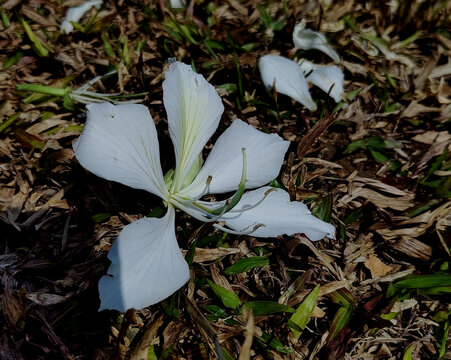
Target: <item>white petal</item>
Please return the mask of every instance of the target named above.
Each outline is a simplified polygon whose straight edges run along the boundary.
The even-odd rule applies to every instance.
[[[297,233],[303,233],[311,240],[319,240],[325,237],[334,238],[335,234],[335,229],[332,225],[321,220],[312,215],[305,204],[296,201],[290,202],[288,193],[280,189],[270,192],[262,203],[255,207],[247,211],[237,212],[255,204],[263,198],[265,193],[271,187],[265,187],[245,193],[233,211],[224,215],[221,220],[225,221],[227,227],[239,232],[250,232],[255,226],[263,225],[249,235],[259,237],[274,237],[285,234],[290,235]]]
[[[99,285],[101,304],[100,310],[107,309],[114,309],[123,312],[131,308],[140,309],[159,302],[172,294],[189,280],[189,268],[178,246],[175,234],[175,209],[170,206],[166,215],[162,218],[143,218],[126,226],[115,241],[108,256],[112,263],[108,270],[108,274],[100,280]]]
[[[186,6],[186,0],[170,0],[170,6],[173,8],[185,8]]]
[[[304,50],[315,49],[321,51],[332,58],[336,62],[341,62],[340,57],[336,51],[328,44],[326,37],[322,33],[314,31],[310,29],[304,29],[305,21],[301,21],[300,23],[295,26],[293,33],[293,42],[296,47]]]
[[[344,84],[344,75],[342,71],[338,66],[334,65],[316,65],[305,60],[301,60],[299,64],[304,73],[309,75],[306,76],[306,80],[317,86],[322,90],[330,95],[337,103],[341,101],[344,93],[343,82]]]
[[[176,166],[171,192],[180,190],[191,167],[196,161],[206,143],[218,126],[221,115],[224,109],[220,98],[213,86],[206,81],[203,76],[195,73],[190,66],[179,62],[172,62],[165,74],[166,79],[163,83],[163,98],[168,117],[170,135],[175,148]]]
[[[105,179],[118,182],[131,187],[148,191],[161,197],[166,198],[167,191],[165,187],[160,161],[158,140],[154,122],[145,106],[134,104],[113,105],[108,103],[92,104],[87,106],[87,120],[83,131],[79,138],[73,145],[74,152],[81,165],[96,175]]]
[[[66,17],[62,23],[61,22],[60,31],[67,34],[73,31],[74,27],[71,22],[75,22],[78,23],[85,13],[90,10],[94,6],[99,10],[104,0],[89,0],[81,5],[69,8],[66,13]]]
[[[316,110],[316,105],[313,101],[309,92],[306,80],[302,71],[297,63],[285,57],[273,55],[264,55],[259,60],[259,67],[263,83],[269,90],[275,85],[277,92],[287,95],[305,106],[312,111]]]
[[[180,192],[191,198],[195,198],[204,191],[207,179],[211,175],[211,180],[207,193],[222,193],[236,190],[241,179],[243,166],[243,159],[242,148],[246,148],[246,188],[255,188],[266,184],[278,176],[286,152],[290,143],[276,134],[266,134],[260,131],[238,119],[236,119],[228,129],[219,137],[211,151],[203,167],[191,185]]]

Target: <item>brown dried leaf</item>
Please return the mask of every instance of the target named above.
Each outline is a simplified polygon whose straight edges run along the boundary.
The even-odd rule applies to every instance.
[[[449,217],[451,210],[451,201],[448,201],[437,208],[433,210],[430,210],[424,213],[410,219],[403,221],[400,225],[415,224],[419,224],[421,223],[429,225],[427,226],[432,226],[433,222],[445,218]]]
[[[25,186],[25,189],[18,190],[20,191],[14,195],[9,205],[8,204],[7,216],[9,221],[16,229],[20,231],[20,229],[16,223],[15,221],[16,221],[21,211],[30,191],[30,188],[27,182],[24,182]]]
[[[26,5],[22,5],[21,10],[23,15],[24,15],[30,19],[43,26],[48,27],[54,27],[58,28],[59,24],[51,18],[42,16],[42,15],[35,11],[30,7]]]
[[[412,138],[412,140],[426,144],[430,144],[431,145],[436,143],[449,142],[451,141],[451,135],[449,132],[445,131],[427,131],[425,132],[417,135]]]
[[[312,150],[314,144],[317,140],[319,136],[324,133],[327,129],[335,120],[335,116],[326,116],[317,122],[307,133],[299,142],[297,148],[297,154],[299,158],[301,158]]]
[[[153,339],[154,340],[158,330],[161,325],[163,324],[164,316],[160,315],[157,319],[150,323],[150,325],[145,331],[138,344],[132,353],[130,357],[131,360],[140,360],[149,358],[148,357],[149,348],[152,344]]]
[[[222,257],[239,253],[241,251],[236,248],[215,248],[211,249],[201,248],[196,248],[194,257],[193,262],[196,263],[202,263],[207,262],[214,261]],[[185,255],[187,251],[183,249],[182,253]]]
[[[393,268],[389,266],[384,263],[374,254],[370,254],[364,264],[370,270],[372,278],[384,276],[391,272]]]
[[[212,263],[210,267],[211,275],[213,280],[215,284],[219,285],[233,293],[234,292],[232,287],[225,277],[220,275],[218,266],[216,263]]]
[[[411,257],[423,260],[424,261],[428,261],[432,254],[432,248],[424,243],[412,237],[408,236],[401,236],[398,240],[391,243],[391,246],[395,249]]]
[[[406,117],[410,118],[415,117],[422,113],[431,113],[435,112],[439,113],[441,112],[441,108],[431,107],[420,104],[417,100],[413,100],[401,114],[401,117]]]
[[[20,225],[26,227],[31,225],[35,222],[51,208],[70,209],[70,207],[67,202],[68,201],[61,199],[64,195],[64,189],[62,189],[53,196],[22,224]]]
[[[401,211],[405,210],[413,206],[413,201],[415,194],[404,191],[375,179],[368,178],[354,177],[348,187],[348,194],[342,197],[339,202],[343,204],[347,204],[357,198],[361,197],[371,202],[381,208],[388,208]],[[386,193],[387,195],[380,193],[382,192]],[[369,187],[374,189],[367,188]]]
[[[55,294],[43,293],[41,293],[35,292],[37,293],[29,293],[26,295],[26,299],[27,298],[36,304],[41,305],[52,305],[57,304],[63,302],[68,299],[69,295],[63,296]]]
[[[23,303],[18,295],[17,291],[12,290],[17,286],[14,279],[5,275],[2,280],[3,288],[3,294],[1,298],[2,304],[2,312],[10,330],[15,331],[19,325],[20,320],[24,317],[25,313],[25,308]]]
[[[245,340],[242,346],[240,351],[239,360],[249,360],[251,357],[251,348],[253,340],[254,328],[254,319],[253,312],[251,309],[245,308],[244,310],[244,314],[247,319],[246,326],[246,331]]]
[[[436,65],[439,59],[439,55],[436,53],[431,55],[422,68],[414,82],[415,90],[418,91],[422,92],[421,91],[424,87],[427,79]]]

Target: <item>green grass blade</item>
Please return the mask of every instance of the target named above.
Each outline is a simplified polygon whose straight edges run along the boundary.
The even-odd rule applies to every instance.
[[[304,300],[297,309],[295,313],[291,317],[288,323],[293,332],[295,337],[299,338],[302,332],[305,328],[310,319],[312,313],[315,307],[319,293],[320,287],[321,286],[317,285]],[[292,325],[296,325],[296,329]]]
[[[254,268],[269,265],[269,259],[266,257],[248,257],[250,258],[245,258],[238,261],[224,270],[224,273],[228,275],[232,275],[248,271]]]
[[[294,313],[295,309],[289,306],[275,302],[271,301],[251,301],[244,304],[243,307],[249,308],[253,310],[254,316],[271,315],[276,313],[285,312]]]
[[[212,281],[208,279],[207,280],[207,281],[209,285],[215,294],[219,297],[223,304],[225,306],[229,308],[236,309],[240,304],[240,300],[238,296],[234,293],[228,290],[223,287],[216,284]]]

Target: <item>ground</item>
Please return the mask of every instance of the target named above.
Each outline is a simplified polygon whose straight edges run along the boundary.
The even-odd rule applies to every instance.
[[[317,359],[450,359],[451,278],[450,269],[451,122],[451,61],[450,3],[445,1],[273,1],[203,0],[191,1],[186,9],[173,9],[163,1],[106,1],[99,10],[92,8],[69,35],[58,31],[67,9],[83,1],[8,0],[0,5],[0,171],[0,227],[1,325],[0,359],[147,359],[164,358]],[[237,117],[265,132],[277,133],[291,143],[280,175],[271,185],[285,188],[293,200],[304,201],[317,216],[335,225],[338,237],[313,243],[301,234],[270,239],[226,234],[181,213],[177,214],[177,241],[192,262],[190,282],[167,300],[137,312],[97,311],[99,304],[97,284],[108,268],[107,251],[123,227],[141,216],[160,216],[164,205],[153,195],[98,178],[79,166],[71,146],[83,129],[86,105],[63,96],[35,94],[17,85],[36,84],[75,90],[97,76],[115,72],[90,88],[97,93],[135,94],[148,107],[157,125],[164,169],[168,170],[174,160],[162,98],[162,80],[170,57],[189,64],[219,90],[225,109],[216,137]],[[323,65],[333,62],[320,51],[296,49],[292,41],[293,27],[304,18],[307,28],[322,32],[341,57],[346,96],[339,104],[318,88],[310,88],[319,110],[310,111],[286,96],[264,89],[257,65],[259,57],[272,52],[294,59],[305,58]]]

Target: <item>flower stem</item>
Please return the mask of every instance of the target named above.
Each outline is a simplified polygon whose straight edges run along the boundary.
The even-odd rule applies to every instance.
[[[59,88],[51,86],[47,86],[38,84],[20,84],[16,86],[16,89],[20,91],[29,91],[37,93],[39,93],[47,95],[63,97],[67,94],[67,88]]]

